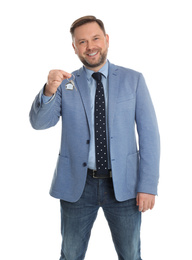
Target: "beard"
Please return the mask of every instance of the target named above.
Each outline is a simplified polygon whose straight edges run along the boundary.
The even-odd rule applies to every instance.
[[[90,68],[94,68],[98,67],[103,64],[104,64],[107,58],[108,49],[107,49],[103,52],[102,53],[99,49],[100,55],[100,56],[98,60],[96,61],[89,62],[89,60],[81,56],[79,56],[79,58],[81,61],[85,66],[86,67]]]

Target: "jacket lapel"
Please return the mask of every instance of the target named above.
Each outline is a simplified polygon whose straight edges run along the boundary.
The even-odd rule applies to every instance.
[[[113,121],[116,105],[118,94],[119,81],[118,72],[118,68],[114,65],[109,63],[109,102],[109,109],[108,107],[109,115],[109,128],[110,134],[111,132]]]
[[[90,95],[87,80],[85,72],[83,68],[83,67],[78,70],[75,78],[77,85],[77,87],[79,91],[82,101],[85,110],[85,114],[86,114],[89,127],[90,130],[91,126],[91,110]]]
[[[114,64],[109,63],[109,98],[108,102],[109,106],[108,110],[109,116],[109,131],[111,132],[116,105],[118,94],[119,81],[120,81],[118,76],[119,72],[117,66],[113,65]],[[91,129],[91,107],[90,100],[89,87],[88,87],[86,75],[84,70],[83,67],[77,71],[75,81],[76,81],[78,90],[79,90],[82,101],[85,111],[87,118],[89,129]]]

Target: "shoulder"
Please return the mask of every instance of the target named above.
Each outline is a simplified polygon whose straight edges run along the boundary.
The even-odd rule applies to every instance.
[[[72,73],[74,76],[78,76],[85,73],[84,67],[82,65],[82,67],[78,69],[73,71]]]
[[[136,78],[134,79],[138,78],[137,79],[140,77],[141,73],[135,70],[125,67],[117,65],[110,63],[109,64],[109,73],[114,73],[122,77],[128,77],[133,79]]]
[[[141,78],[143,78],[143,77],[142,73],[132,69],[117,65],[112,64],[110,63],[109,69],[109,73],[110,75],[114,75],[120,78],[122,82],[130,84],[136,87]]]

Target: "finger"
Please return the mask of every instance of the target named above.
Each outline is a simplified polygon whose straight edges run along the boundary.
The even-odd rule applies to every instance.
[[[62,74],[59,75],[61,75],[63,79],[71,78],[72,76],[73,75],[69,73],[62,70],[60,70],[58,71]]]
[[[141,200],[139,200],[139,211],[142,212],[144,208],[144,202]]]
[[[139,195],[137,193],[136,202],[136,206],[139,206]]]
[[[150,209],[151,205],[151,201],[147,200],[145,201],[144,202],[144,207],[143,212],[145,212]]]
[[[56,74],[58,75],[54,75],[54,77],[50,78],[50,82],[52,82],[56,81],[61,82],[63,79],[63,75],[61,74]]]
[[[48,82],[48,86],[49,84],[54,86],[55,85],[59,86],[61,84],[61,79],[59,79],[58,80],[56,79]],[[59,85],[58,85],[59,84]]]
[[[143,201],[143,207],[142,212],[144,213],[147,209],[147,205],[145,201]]]
[[[154,199],[151,203],[150,207],[151,211],[153,209],[155,204],[155,200]]]
[[[146,200],[145,203],[144,210],[146,211],[153,208],[154,206],[154,205],[153,201],[149,200]]]

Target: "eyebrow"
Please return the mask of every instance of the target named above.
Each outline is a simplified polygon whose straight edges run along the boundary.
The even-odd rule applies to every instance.
[[[93,38],[97,37],[101,37],[101,35],[97,34],[98,35],[94,35]]]
[[[98,34],[97,34],[92,37],[93,38],[102,36]],[[79,39],[78,42],[82,41],[86,41],[86,39],[82,38],[83,39]]]
[[[83,39],[79,39],[78,42],[87,40],[85,39],[81,38]]]

